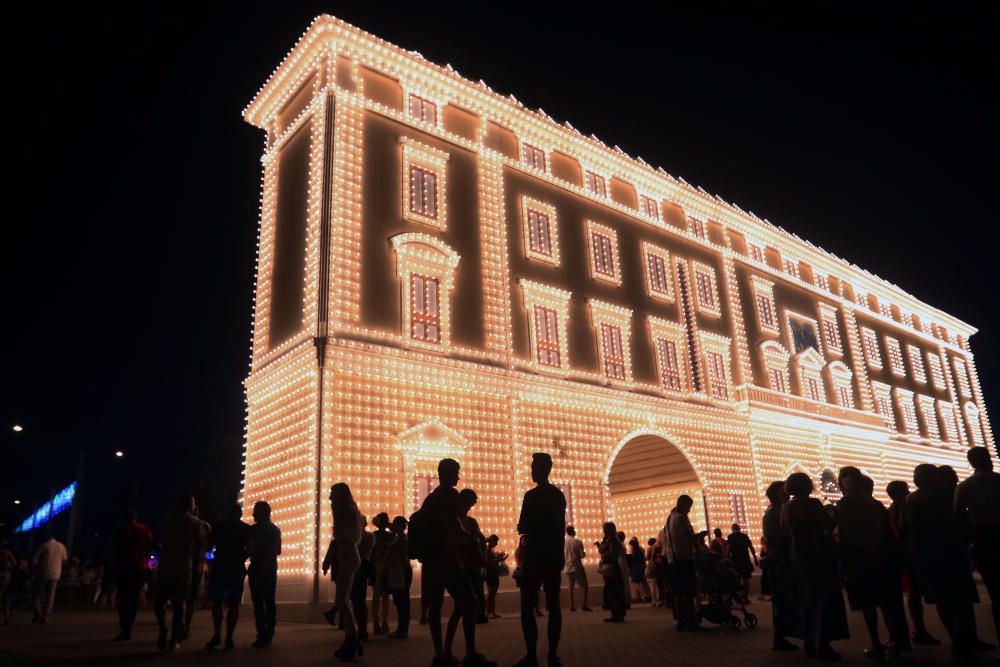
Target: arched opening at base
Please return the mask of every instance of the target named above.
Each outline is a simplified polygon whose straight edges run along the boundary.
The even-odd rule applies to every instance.
[[[625,532],[628,537],[637,536],[644,547],[649,538],[656,536],[665,524],[669,512],[675,506],[678,495],[688,494],[695,502],[689,517],[696,531],[706,529],[706,515],[702,484],[692,465],[678,448],[662,437],[644,433],[633,438],[620,448],[610,466],[607,483],[610,514],[618,529]]]

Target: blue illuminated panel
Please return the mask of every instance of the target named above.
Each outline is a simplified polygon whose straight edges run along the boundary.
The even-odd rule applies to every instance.
[[[47,501],[30,516],[24,520],[14,532],[28,532],[41,526],[71,506],[75,496],[77,483],[75,481],[67,487],[59,492],[51,499]]]

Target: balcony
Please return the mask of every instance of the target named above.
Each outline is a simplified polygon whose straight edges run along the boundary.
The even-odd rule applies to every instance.
[[[887,428],[884,418],[878,414],[844,407],[828,403],[815,401],[799,396],[787,394],[756,386],[745,385],[737,388],[737,400],[747,402],[751,409],[756,408],[789,412],[804,413],[810,416],[843,422],[847,421],[874,428]]]

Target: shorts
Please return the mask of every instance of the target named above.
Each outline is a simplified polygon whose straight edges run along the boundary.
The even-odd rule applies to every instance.
[[[188,595],[188,600],[192,601],[196,601],[200,596],[201,591],[204,579],[204,573],[203,569],[199,567],[197,570],[192,573]]]
[[[500,584],[500,575],[498,570],[491,568],[487,568],[485,572],[485,582],[487,587],[492,588],[498,588]]]
[[[537,599],[539,589],[543,587],[547,596],[552,595],[559,595],[561,580],[561,568],[529,568],[522,569],[521,586],[520,584],[522,599],[527,596]]]
[[[578,585],[582,587],[588,587],[588,581],[585,569],[581,568],[580,569],[566,572],[568,584],[571,587]]]
[[[169,600],[187,599],[192,586],[191,581],[192,576],[190,570],[183,570],[175,572],[158,571],[156,576],[155,585],[155,594],[154,599],[161,602],[165,602]]]
[[[244,589],[245,573],[242,568],[225,570],[217,566],[212,571],[209,578],[208,591],[209,598],[214,602],[228,604],[238,604],[242,601]]]
[[[456,606],[463,604],[471,604],[473,600],[473,590],[466,572],[457,561],[427,561],[422,564],[422,590],[421,599],[432,607],[440,607],[443,603],[445,590],[455,600]]]

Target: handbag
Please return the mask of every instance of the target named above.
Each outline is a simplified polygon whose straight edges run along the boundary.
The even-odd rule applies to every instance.
[[[511,574],[509,566],[504,562],[500,562],[498,566],[498,576],[502,577],[509,576]]]

